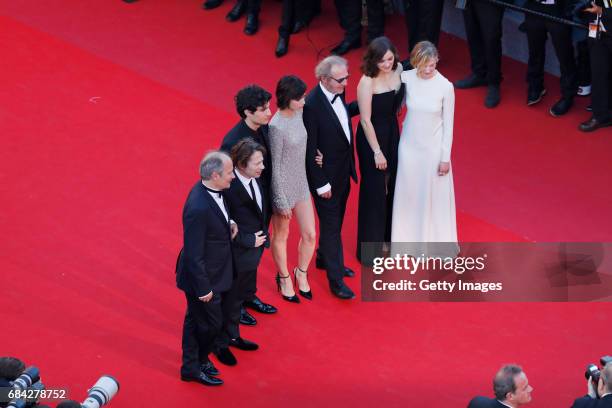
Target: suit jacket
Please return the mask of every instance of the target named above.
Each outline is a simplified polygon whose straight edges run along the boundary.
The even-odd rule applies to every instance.
[[[266,196],[271,184],[271,171],[272,167],[270,153],[270,148],[268,130],[268,125],[262,125],[259,129],[259,131],[254,131],[250,128],[249,128],[244,120],[240,120],[226,135],[223,140],[220,149],[228,153],[229,154],[234,146],[241,140],[245,138],[251,138],[266,148],[267,153],[264,157],[264,164],[265,168],[260,178],[263,185],[266,190]]]
[[[468,408],[508,408],[502,404],[496,399],[481,396],[477,396],[472,399],[468,405]]]
[[[571,408],[612,408],[612,394],[610,394],[600,399],[593,399],[588,396],[586,396],[576,399]]]
[[[319,84],[310,91],[306,98],[303,114],[304,123],[307,133],[306,167],[308,180],[312,193],[316,195],[316,189],[325,186],[328,182],[332,187],[332,191],[347,182],[350,176],[356,183],[357,179],[355,167],[353,130],[350,118],[358,113],[356,102],[347,106],[344,100],[344,94],[341,98],[347,109],[347,116],[349,120],[350,142],[348,141],[338,118]],[[323,168],[319,167],[314,160],[318,149],[323,155]]]
[[[231,243],[231,235],[229,224],[217,204],[199,180],[191,190],[188,196],[183,209],[183,229],[184,245],[179,255],[176,268],[176,280],[178,288],[190,295],[200,297],[208,294],[211,290],[215,293],[226,292],[231,286],[233,275],[233,265]]]
[[[269,236],[267,229],[268,212],[267,205],[268,198],[263,193],[263,188],[259,179],[255,179],[262,194],[262,202],[263,212],[259,207],[251,198],[245,187],[237,176],[232,182],[230,187],[225,194],[233,221],[237,223],[239,231],[232,244],[235,268],[238,273],[248,271],[256,270],[259,264],[265,246],[255,247],[255,233],[260,230],[267,236]],[[269,240],[264,245],[269,246]]]

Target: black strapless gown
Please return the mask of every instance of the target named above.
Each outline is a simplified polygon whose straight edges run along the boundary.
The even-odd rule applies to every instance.
[[[358,218],[357,251],[357,257],[363,264],[370,265],[373,256],[380,256],[382,242],[390,242],[391,236],[391,219],[397,167],[399,136],[398,113],[405,94],[404,82],[398,90],[373,95],[371,119],[380,148],[387,161],[387,169],[383,171],[376,169],[373,152],[365,136],[365,133],[360,123],[357,130],[356,143],[360,172],[360,184]],[[372,249],[362,256],[361,244],[367,242],[378,243]]]

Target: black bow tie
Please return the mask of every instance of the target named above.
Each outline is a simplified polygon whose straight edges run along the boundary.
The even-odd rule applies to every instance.
[[[333,105],[336,99],[340,98],[341,96],[341,94],[335,94],[331,101],[332,106]]]
[[[222,196],[222,192],[220,191],[209,188],[205,185],[203,183],[204,188],[211,193],[216,194],[221,198]]]

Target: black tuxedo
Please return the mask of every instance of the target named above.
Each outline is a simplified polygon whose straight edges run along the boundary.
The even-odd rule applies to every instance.
[[[236,277],[229,292],[224,296],[222,304],[224,321],[222,330],[215,342],[215,348],[226,348],[229,344],[229,340],[240,336],[239,331],[240,309],[244,300],[254,299],[256,290],[257,270],[265,246],[255,247],[255,233],[262,230],[265,235],[268,235],[266,220],[268,219],[267,208],[267,198],[263,192],[262,184],[256,179],[257,185],[261,194],[263,211],[259,208],[258,204],[253,200],[238,177],[237,175],[225,194],[232,220],[237,224],[239,232],[232,243],[234,263]]]
[[[342,101],[347,111],[350,142],[347,138],[337,116],[319,84],[307,95],[303,112],[303,119],[307,134],[306,170],[309,184],[319,219],[319,255],[323,257],[327,267],[327,273],[329,281],[340,281],[344,275],[344,262],[341,235],[341,230],[348,197],[350,190],[350,178],[357,182],[354,154],[354,140],[350,117],[358,113],[356,102],[347,107],[342,94]],[[317,190],[328,183],[331,185],[332,196],[329,200],[318,196]],[[323,155],[323,168],[319,167],[314,161],[318,149]]]
[[[571,408],[612,408],[612,394],[609,394],[600,399],[593,399],[588,396],[582,397],[575,400]]]
[[[187,301],[187,309],[184,321],[182,340],[183,351],[181,372],[183,376],[198,376],[200,372],[200,363],[206,360],[214,340],[222,326],[221,294],[230,289],[233,277],[233,266],[231,244],[231,235],[229,224],[220,208],[200,181],[191,190],[183,207],[183,236],[184,244],[177,261],[176,270],[177,287],[184,291]],[[213,291],[213,299],[208,302],[203,302],[197,299]]]
[[[234,146],[241,140],[245,138],[250,138],[254,140],[265,147],[267,153],[264,157],[264,164],[265,168],[260,178],[263,185],[266,190],[266,195],[268,195],[271,183],[271,172],[272,166],[271,162],[268,129],[268,125],[261,125],[257,131],[250,129],[244,120],[240,120],[226,135],[223,139],[220,149],[228,153],[229,154]]]
[[[478,397],[473,398],[468,405],[468,408],[508,408],[502,404],[496,399],[489,398],[481,396],[476,396]]]

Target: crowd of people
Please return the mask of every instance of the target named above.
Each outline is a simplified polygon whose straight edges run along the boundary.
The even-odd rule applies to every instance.
[[[612,9],[608,0],[502,0],[503,3],[522,6],[526,11],[521,30],[525,33],[529,52],[526,76],[526,106],[533,106],[541,102],[547,92],[544,83],[545,46],[547,38],[551,38],[560,69],[560,95],[549,111],[553,117],[563,116],[573,107],[575,96],[591,96],[592,103],[586,108],[593,113],[590,118],[579,125],[580,131],[589,132],[612,125],[611,106],[612,86],[610,79],[612,72],[612,38],[607,32],[611,25]],[[331,54],[342,55],[362,46],[362,23],[367,24],[366,39],[368,44],[374,39],[385,34],[385,14],[399,11],[404,13],[408,37],[408,52],[420,41],[429,41],[438,47],[444,4],[444,0],[334,0],[340,25],[345,35],[331,50]],[[464,78],[455,82],[455,87],[461,89],[487,87],[484,105],[488,108],[495,108],[502,100],[502,38],[505,7],[490,0],[458,0],[457,5],[462,7],[471,63],[471,72]],[[275,51],[277,58],[288,53],[290,36],[303,30],[321,11],[321,0],[282,0],[282,12]],[[244,33],[252,36],[258,31],[261,0],[235,0],[235,4],[226,16],[227,20],[233,22],[246,15]],[[205,0],[202,7],[208,11],[221,5],[224,0]],[[572,22],[581,24],[582,28],[568,24]],[[404,67],[408,68],[410,60],[404,60]],[[137,0],[123,0],[130,3]]]
[[[256,322],[244,307],[264,313],[274,313],[277,309],[256,297],[258,268],[264,248],[270,247],[276,268],[275,280],[282,299],[294,303],[313,299],[313,292],[308,282],[308,271],[316,248],[315,209],[319,220],[319,235],[315,265],[326,271],[331,293],[341,299],[352,299],[356,296],[344,280],[356,273],[345,265],[341,233],[352,180],[358,181],[354,151],[359,155],[360,185],[357,247],[357,257],[367,266],[373,260],[361,252],[362,243],[376,243],[378,254],[390,251],[388,241],[433,242],[455,242],[455,247],[447,256],[456,256],[458,251],[451,160],[454,107],[454,87],[436,68],[439,52],[431,42],[418,42],[411,54],[412,70],[404,71],[398,60],[396,47],[384,36],[371,41],[364,55],[357,101],[346,103],[345,91],[349,78],[348,63],[343,57],[333,55],[325,58],[314,68],[318,84],[307,93],[305,81],[293,75],[281,77],[276,86],[277,111],[273,116],[270,107],[271,93],[256,85],[248,85],[237,92],[234,103],[241,120],[224,136],[219,150],[209,152],[200,163],[200,179],[192,189],[185,203],[183,215],[184,245],[177,261],[177,286],[185,292],[187,307],[184,325],[182,378],[210,385],[222,384],[208,356],[211,351],[222,364],[235,365],[236,359],[229,347],[256,351],[258,345],[240,336],[239,325]],[[287,247],[290,221],[294,215],[299,226],[298,261],[292,270],[288,265]],[[408,109],[400,138],[398,114],[405,104]],[[356,137],[352,130],[351,117],[360,114]]]

